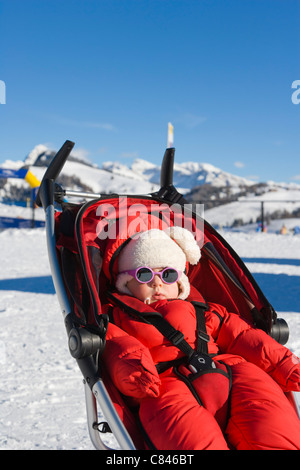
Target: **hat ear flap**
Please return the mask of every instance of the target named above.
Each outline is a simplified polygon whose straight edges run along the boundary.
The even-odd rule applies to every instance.
[[[191,264],[197,264],[201,257],[201,252],[199,247],[194,237],[190,231],[181,227],[177,226],[173,226],[164,231],[177,243],[184,253],[188,262]]]

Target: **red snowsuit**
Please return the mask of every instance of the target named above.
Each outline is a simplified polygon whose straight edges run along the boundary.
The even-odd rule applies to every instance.
[[[300,449],[300,421],[284,392],[300,390],[300,368],[299,359],[261,330],[255,329],[238,315],[229,313],[225,308],[217,304],[210,303],[205,314],[207,332],[209,336],[208,353],[214,356],[214,361],[223,372],[203,374],[193,382],[201,397],[196,396],[185,380],[186,374],[195,377],[183,364],[176,367],[171,366],[159,375],[155,365],[180,359],[184,354],[167,340],[153,325],[142,322],[115,305],[112,312],[113,322],[109,324],[104,359],[114,383],[123,394],[135,398],[139,405],[139,415],[143,426],[154,445],[159,450],[242,449]],[[194,348],[196,341],[196,321],[195,310],[191,302],[180,300],[163,300],[150,305],[176,328],[183,333],[187,342]],[[129,296],[122,296],[129,305],[139,301]],[[232,373],[228,378],[225,363]]]

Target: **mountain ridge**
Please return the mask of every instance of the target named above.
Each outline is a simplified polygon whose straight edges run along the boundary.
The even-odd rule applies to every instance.
[[[199,203],[205,203],[206,214],[212,223],[233,224],[237,221],[246,223],[259,219],[261,200],[273,199],[276,204],[266,206],[266,216],[274,217],[272,214],[291,216],[298,216],[300,205],[300,185],[293,183],[275,183],[270,181],[265,183],[259,183],[227,173],[210,164],[190,161],[182,163],[175,163],[173,171],[173,184],[180,193],[184,195],[188,202]],[[82,157],[80,154],[72,153],[65,164],[58,181],[65,189],[69,189],[97,194],[116,194],[145,195],[157,192],[160,188],[160,166],[139,158],[134,160],[130,167],[122,163],[109,161],[103,163],[101,167]],[[41,181],[48,165],[56,152],[43,145],[36,145],[23,161],[6,161],[0,167],[17,169],[28,168]],[[3,179],[0,182],[0,200],[14,202],[30,198],[31,191],[25,180]],[[240,200],[249,201],[255,200],[255,207],[248,211],[245,204],[241,204]],[[280,199],[297,200],[297,204],[288,205],[279,201]]]

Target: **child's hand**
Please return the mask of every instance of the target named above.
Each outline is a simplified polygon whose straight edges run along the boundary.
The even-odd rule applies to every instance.
[[[282,361],[282,363],[278,365],[278,368],[275,373],[277,381],[279,382],[282,387],[284,391],[300,391],[300,359],[296,356],[294,354],[290,353],[288,360]],[[281,378],[282,384],[280,381],[280,374]]]
[[[125,394],[136,398],[155,397],[159,396],[159,391],[160,381],[154,364],[149,363],[149,359],[144,351],[136,351],[135,354],[131,353],[123,357],[122,361],[117,371],[118,390]]]
[[[107,341],[104,357],[109,374],[119,391],[124,394],[135,398],[156,397],[159,395],[160,380],[149,350],[136,339],[128,335],[116,337]]]

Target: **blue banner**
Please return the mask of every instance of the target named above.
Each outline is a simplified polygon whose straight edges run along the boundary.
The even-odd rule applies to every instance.
[[[15,228],[32,228],[43,227],[45,226],[45,222],[43,221],[18,218],[4,217],[0,217],[0,229]]]
[[[24,179],[27,173],[28,173],[28,169],[23,169],[15,170],[3,168],[0,168],[0,178],[13,178]]]

